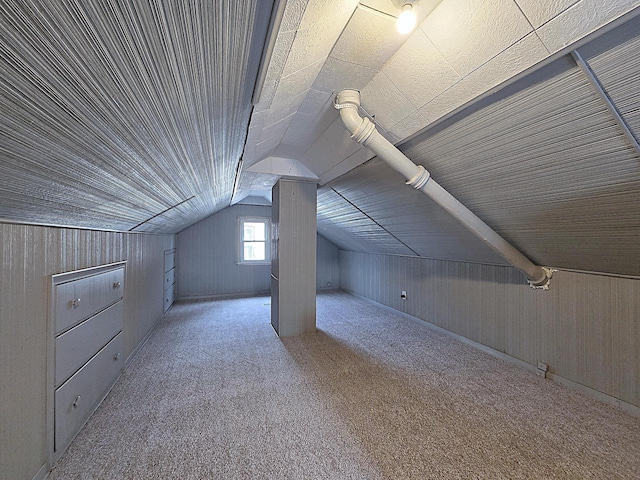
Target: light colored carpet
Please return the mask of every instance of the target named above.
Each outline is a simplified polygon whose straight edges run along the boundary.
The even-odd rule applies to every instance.
[[[172,309],[52,472],[51,479],[456,479],[640,479],[640,419],[593,400],[434,331],[421,324],[344,293],[331,293],[318,296],[318,333],[282,340],[271,329],[269,297],[180,304]]]

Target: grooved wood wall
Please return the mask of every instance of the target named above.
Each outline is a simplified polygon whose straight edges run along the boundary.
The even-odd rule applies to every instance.
[[[549,291],[534,290],[528,287],[522,274],[511,267],[507,267],[378,254],[371,254],[340,250],[341,288],[417,317],[534,365],[541,361],[549,365],[550,372],[640,407],[640,280],[562,271],[555,273]],[[404,302],[400,297],[401,290],[407,290],[407,298]]]
[[[198,297],[209,297],[221,295],[237,295],[263,293],[269,294],[271,265],[238,265],[238,216],[257,216],[271,219],[272,206],[240,205],[233,205],[184,230],[177,235],[177,281],[179,298]],[[335,289],[339,284],[338,248],[323,237],[317,236],[317,288],[326,288],[329,282]]]
[[[46,425],[47,323],[49,275],[124,260],[127,260],[124,338],[126,356],[130,355],[163,313],[163,268],[164,250],[174,247],[173,235],[149,235],[5,224],[0,224],[0,344],[0,417],[2,421],[0,441],[0,479],[32,479],[47,459],[46,444]]]

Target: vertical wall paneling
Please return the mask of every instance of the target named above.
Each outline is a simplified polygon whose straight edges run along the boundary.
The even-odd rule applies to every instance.
[[[129,356],[162,315],[163,295],[163,251],[174,246],[173,235],[145,235],[7,224],[0,224],[0,277],[2,281],[0,292],[0,417],[2,421],[2,435],[0,439],[0,471],[4,478],[31,479],[47,461],[46,442],[46,414],[48,279],[50,275],[120,261],[127,261],[124,335],[125,357]]]
[[[279,336],[291,336],[316,331],[316,270],[317,248],[316,243],[317,231],[316,220],[317,184],[312,182],[282,179],[272,189],[273,207],[273,242],[276,246],[272,261],[272,276],[273,282],[272,299],[276,297],[276,302],[272,301],[272,324]]]
[[[318,290],[329,289],[335,289],[339,288],[340,279],[339,278],[339,251],[338,247],[321,235],[317,235],[317,251],[316,274],[316,286]]]
[[[270,290],[269,274],[270,265],[253,265],[239,264],[239,233],[238,218],[243,216],[271,218],[271,206],[236,205],[225,209],[180,232],[177,236],[177,250],[178,298],[192,298],[230,295],[261,294],[267,295]]]
[[[270,267],[266,265],[238,265],[238,217],[247,216],[272,218],[272,206],[242,205],[238,204],[225,209],[180,232],[177,236],[176,245],[178,298],[214,297],[218,296],[235,295],[270,294]],[[317,289],[329,288],[328,283],[334,288],[339,287],[339,251],[335,244],[319,235],[317,241]]]
[[[633,405],[640,406],[640,321],[640,280],[562,271],[554,274],[552,288],[546,292],[527,288],[520,272],[509,267],[362,253],[340,250],[341,288],[399,310],[533,365],[540,361],[549,365],[550,373],[598,391]],[[399,303],[401,289],[407,290],[408,300]]]

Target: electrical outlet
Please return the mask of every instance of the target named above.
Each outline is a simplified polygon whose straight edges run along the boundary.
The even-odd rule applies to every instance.
[[[402,290],[404,291],[401,291],[401,299],[406,300],[407,296],[407,295],[406,291]]]

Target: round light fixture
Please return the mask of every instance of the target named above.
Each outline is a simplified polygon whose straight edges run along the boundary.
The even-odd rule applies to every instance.
[[[400,14],[397,18],[397,29],[399,33],[404,34],[408,34],[415,28],[417,19],[411,3],[407,2],[402,6],[402,10]]]

